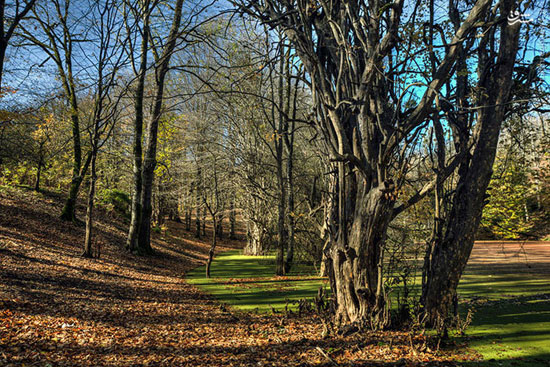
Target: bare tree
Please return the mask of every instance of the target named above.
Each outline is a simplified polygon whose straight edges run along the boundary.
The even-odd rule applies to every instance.
[[[502,124],[513,107],[516,92],[512,92],[512,87],[515,81],[521,81],[522,86],[518,85],[518,90],[524,89],[533,81],[514,74],[519,45],[520,22],[512,23],[505,21],[506,16],[516,9],[515,1],[508,0],[498,2],[498,12],[487,13],[483,34],[477,49],[477,86],[462,75],[456,77],[457,93],[457,111],[447,109],[448,118],[455,133],[455,147],[465,155],[457,170],[456,185],[450,198],[444,201],[442,189],[436,191],[437,197],[448,206],[446,216],[436,211],[436,230],[428,247],[425,262],[425,280],[423,286],[422,300],[428,320],[432,324],[445,332],[449,314],[456,296],[456,289],[471,252],[487,198],[486,193],[491,177]],[[458,4],[451,3],[450,16],[456,29],[460,21]],[[462,70],[467,70],[468,56],[462,49],[459,63]],[[439,132],[437,152],[443,151],[443,137]],[[499,34],[498,43],[494,40]],[[469,98],[474,94],[476,99]],[[437,181],[441,181],[440,174]],[[436,208],[440,208],[441,202]]]
[[[123,50],[126,41],[121,37],[122,29],[121,25],[118,21],[118,9],[115,1],[108,0],[97,2],[93,13],[96,20],[93,27],[97,37],[97,60],[95,60],[97,82],[95,88],[91,128],[89,132],[91,147],[90,183],[87,201],[86,224],[86,230],[83,257],[93,257],[93,214],[97,177],[96,163],[100,148],[105,143],[109,136],[119,113],[118,106],[123,93],[119,91],[118,95],[113,94],[119,72],[125,62],[125,54]],[[99,258],[99,248],[96,254]]]
[[[36,0],[30,0],[22,2],[18,0],[14,1],[10,1],[0,0],[0,98],[2,94],[2,80],[4,61],[9,42],[20,22],[29,12],[35,4]]]
[[[76,43],[85,41],[85,30],[82,23],[88,17],[80,17],[72,12],[73,6],[70,1],[53,0],[32,8],[32,13],[28,16],[30,23],[21,27],[21,36],[45,52],[49,59],[55,63],[70,111],[72,127],[73,147],[73,166],[72,179],[67,199],[61,215],[62,220],[76,221],[75,211],[77,199],[81,184],[91,162],[91,153],[87,154],[84,163],[82,157],[81,130],[81,118],[79,110],[79,100],[74,68],[75,48]],[[40,32],[31,29],[36,25]]]
[[[137,83],[134,92],[134,106],[135,110],[133,146],[133,181],[131,211],[131,218],[127,240],[126,244],[126,248],[131,251],[137,251],[137,243],[142,213],[141,199],[142,185],[142,143],[144,116],[144,93],[146,76],[148,67],[149,44],[150,30],[150,18],[151,14],[158,2],[147,0],[138,3],[124,2],[126,7],[124,20],[127,31],[127,36],[130,40],[128,43],[128,50],[133,72],[137,79]],[[132,42],[132,38],[136,35],[132,32],[133,23],[138,27],[141,40],[139,55],[139,65],[135,55],[136,41]],[[131,15],[135,21],[130,23]]]
[[[402,0],[391,2],[381,1],[311,2],[303,0],[289,1],[264,0],[250,3],[237,3],[242,11],[280,29],[287,36],[309,75],[317,116],[314,123],[325,142],[335,174],[334,194],[331,206],[329,229],[330,239],[325,249],[331,285],[336,305],[336,323],[378,328],[389,323],[389,312],[382,273],[383,263],[382,251],[388,226],[394,215],[398,190],[402,186],[407,167],[407,154],[433,109],[433,102],[455,66],[459,49],[473,34],[490,5],[490,0],[478,0],[455,33],[430,81],[414,91],[417,99],[409,93],[420,85],[408,82],[404,65],[408,66],[414,52],[411,47],[413,35],[401,30],[413,28],[417,17],[403,17],[404,8],[408,13],[414,12],[419,2],[406,3]],[[421,194],[401,205],[405,207],[422,198]]]

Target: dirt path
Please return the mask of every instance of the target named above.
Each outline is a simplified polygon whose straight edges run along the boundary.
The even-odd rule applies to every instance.
[[[449,360],[453,355],[436,354],[422,347],[424,338],[414,338],[415,347],[411,348],[408,334],[395,332],[322,339],[320,323],[312,316],[298,318],[294,316],[241,314],[232,313],[185,282],[183,275],[188,270],[203,263],[209,245],[196,240],[178,224],[172,224],[167,236],[156,236],[154,243],[157,255],[149,258],[136,257],[121,250],[117,245],[124,243],[124,225],[101,213],[99,240],[103,247],[100,261],[80,258],[83,229],[59,221],[56,216],[60,211],[61,199],[54,196],[44,196],[22,191],[3,192],[0,197],[0,366],[125,366],[160,365],[183,366],[272,366],[332,365],[328,357],[342,365],[394,365],[395,361],[415,365],[430,361],[430,365],[440,365],[438,361]],[[236,242],[223,242],[220,250],[238,246]]]
[[[476,241],[467,266],[471,269],[489,270],[494,273],[506,273],[510,274],[519,273],[550,275],[550,242],[544,241]]]

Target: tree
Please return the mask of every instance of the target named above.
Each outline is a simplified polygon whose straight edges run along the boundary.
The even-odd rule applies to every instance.
[[[403,16],[404,12],[413,13],[420,2],[413,3],[376,1],[363,2],[357,1],[329,3],[320,2],[263,0],[249,4],[236,2],[242,11],[284,32],[308,73],[317,117],[314,122],[325,143],[335,177],[330,216],[330,240],[325,251],[336,308],[336,322],[341,325],[353,324],[357,326],[378,328],[388,325],[389,313],[382,274],[383,262],[382,251],[389,223],[396,214],[421,199],[423,193],[396,207],[397,192],[402,185],[406,167],[408,149],[414,145],[417,137],[433,109],[433,102],[454,68],[460,48],[473,34],[490,5],[490,0],[477,1],[448,44],[444,55],[428,83],[419,84],[410,81],[409,71],[416,18]]]
[[[125,46],[124,40],[121,36],[122,29],[117,21],[118,17],[118,9],[115,2],[107,0],[103,2],[96,2],[93,13],[97,20],[94,24],[93,30],[97,39],[96,51],[98,56],[95,61],[97,76],[94,91],[94,100],[93,111],[91,116],[92,122],[89,133],[91,149],[90,183],[87,201],[86,228],[83,257],[91,258],[93,254],[92,242],[93,238],[93,214],[97,177],[96,163],[100,148],[104,144],[111,132],[119,112],[118,105],[122,95],[120,91],[118,96],[113,93],[119,73],[125,62],[125,54],[122,50]]]
[[[186,35],[190,38],[184,41],[189,41],[201,25],[208,21],[200,19],[200,16],[210,5],[192,7],[182,24],[183,11],[183,0],[176,0],[173,9],[171,10],[172,18],[167,37],[149,35],[150,42],[143,41],[141,50],[142,64],[147,65],[147,59],[144,53],[151,52],[154,59],[153,65],[155,86],[153,99],[151,116],[147,125],[145,151],[141,165],[141,191],[132,193],[135,201],[139,194],[139,205],[132,205],[133,218],[129,229],[128,244],[129,248],[143,254],[151,253],[150,237],[152,208],[152,195],[156,158],[158,127],[163,114],[165,84],[170,68],[170,61],[176,50],[181,51],[186,45],[181,43]],[[134,147],[135,167],[139,166],[138,151]],[[136,132],[134,144],[141,144]],[[146,3],[150,7],[156,6],[158,2]],[[140,169],[134,168],[135,176]],[[133,212],[140,209],[140,214]],[[134,186],[139,186],[135,182]]]
[[[126,248],[131,251],[137,251],[137,241],[142,218],[141,196],[142,188],[142,142],[144,115],[144,94],[146,75],[148,67],[148,63],[150,27],[150,17],[156,3],[151,4],[150,0],[146,0],[141,3],[136,3],[136,6],[131,6],[129,1],[124,4],[132,14],[134,18],[141,35],[141,47],[139,53],[139,67],[135,58],[135,42],[128,42],[129,55],[133,71],[137,79],[137,83],[134,93],[134,105],[135,111],[133,145],[133,181],[131,211],[131,219],[126,244]],[[124,20],[128,33],[127,37],[133,37],[129,20],[129,14],[125,14]]]
[[[428,249],[425,265],[426,281],[423,287],[422,300],[428,319],[432,325],[445,332],[457,287],[474,244],[475,235],[479,226],[487,197],[486,193],[491,177],[497,149],[499,136],[503,122],[515,106],[511,103],[517,94],[528,89],[534,75],[525,79],[515,71],[516,62],[519,46],[520,24],[503,21],[516,7],[515,1],[501,1],[498,5],[498,12],[485,13],[484,31],[477,48],[477,80],[474,88],[468,79],[458,73],[457,84],[457,106],[466,110],[462,113],[456,113],[450,120],[457,132],[455,136],[455,146],[458,151],[462,151],[465,157],[458,167],[454,194],[447,202],[449,206],[446,220],[442,222],[439,234]],[[449,10],[456,15],[450,15],[458,21],[458,6]],[[468,61],[466,52],[462,51],[462,64],[466,66]],[[512,87],[515,81],[519,81],[522,86],[512,91]],[[468,112],[470,106],[474,107],[472,112]],[[475,118],[475,129],[471,123]],[[521,109],[526,108],[519,102]]]
[[[32,44],[40,48],[56,65],[59,78],[62,84],[67,104],[70,108],[70,115],[72,124],[73,158],[72,179],[67,199],[61,215],[62,220],[76,221],[75,211],[77,199],[81,184],[91,162],[92,155],[88,153],[83,163],[82,158],[81,129],[79,107],[79,100],[74,68],[75,44],[84,41],[85,26],[81,23],[88,18],[78,16],[72,12],[73,7],[70,0],[63,1],[56,0],[32,8],[32,14],[28,17],[31,22],[21,27],[21,36]],[[38,26],[40,34],[29,27]]]
[[[9,1],[6,5],[6,0],[0,0],[0,99],[2,95],[2,80],[4,61],[8,44],[16,29],[21,21],[33,7],[36,0],[31,0],[20,2],[19,0],[13,1]]]

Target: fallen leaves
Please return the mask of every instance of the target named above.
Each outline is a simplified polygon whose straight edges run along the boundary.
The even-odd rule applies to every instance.
[[[196,241],[180,224],[172,223],[167,235],[154,239],[155,257],[142,258],[126,253],[117,244],[124,244],[125,226],[110,219],[97,223],[100,240],[105,243],[101,260],[80,258],[83,229],[57,220],[57,214],[62,203],[61,198],[14,194],[12,198],[0,193],[0,277],[0,366],[169,366],[299,366],[366,365],[373,366],[416,365],[454,365],[455,355],[448,353],[437,353],[421,346],[427,342],[424,337],[414,337],[412,345],[406,332],[356,334],[346,337],[322,338],[322,324],[312,315],[300,318],[295,315],[261,315],[236,312],[224,307],[186,282],[182,275],[206,259],[209,247],[208,238],[203,242]],[[243,286],[244,280],[233,279],[230,283]],[[234,242],[225,242],[226,247],[238,245]]]

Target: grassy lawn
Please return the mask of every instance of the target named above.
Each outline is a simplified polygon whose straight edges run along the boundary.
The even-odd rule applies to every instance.
[[[465,333],[470,346],[484,356],[484,362],[464,364],[470,366],[550,366],[550,280],[548,276],[499,272],[498,274],[492,273],[490,267],[469,267],[463,277],[459,289],[462,310],[473,306],[475,310],[473,322]],[[219,300],[241,310],[255,310],[259,312],[267,312],[273,309],[282,309],[288,304],[291,308],[293,301],[314,297],[320,287],[328,288],[327,280],[316,276],[314,268],[302,265],[296,267],[288,277],[274,277],[275,267],[274,257],[257,257],[240,255],[240,251],[231,251],[217,256],[212,267],[212,279],[204,278],[205,266],[193,270],[187,275],[188,281],[214,296]]]
[[[480,366],[550,366],[550,278],[541,276],[537,279],[534,275],[522,274],[504,274],[500,275],[484,274],[473,274],[469,272],[464,276],[459,289],[459,293],[463,301],[468,301],[462,304],[474,303],[475,311],[473,321],[466,332],[470,347],[474,349],[483,355],[484,361],[473,365]]]
[[[476,365],[483,366],[550,366],[550,299],[536,299],[539,297],[519,297],[512,300],[489,301],[487,305],[479,308],[470,327],[466,332],[470,340],[469,345],[484,356],[485,361]]]
[[[219,300],[241,310],[264,312],[269,312],[273,308],[278,310],[283,309],[288,305],[289,309],[296,309],[295,303],[301,299],[314,297],[320,287],[328,288],[328,281],[315,275],[314,267],[300,264],[294,267],[288,276],[280,277],[272,276],[275,272],[275,256],[265,256],[259,257],[242,255],[240,250],[218,254],[211,266],[211,279],[205,279],[205,266],[199,267],[186,275],[188,282],[197,286],[206,292],[213,295]]]

